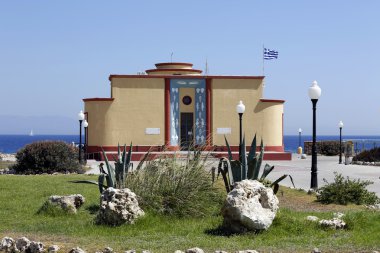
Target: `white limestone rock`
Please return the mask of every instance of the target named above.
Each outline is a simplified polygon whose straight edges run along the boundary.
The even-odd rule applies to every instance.
[[[86,253],[84,250],[78,247],[72,249],[68,252],[71,253]]]
[[[38,242],[32,241],[30,244],[28,252],[31,253],[40,253],[44,252],[44,244],[40,242]]]
[[[53,205],[71,213],[76,213],[78,208],[80,208],[83,204],[85,202],[85,198],[80,194],[73,194],[75,195],[62,196],[54,195],[49,197],[48,202],[49,202]]]
[[[380,209],[380,203],[378,204],[370,205],[366,205],[365,207],[370,210],[377,211],[379,211]]]
[[[113,249],[109,247],[107,247],[103,249],[102,252],[103,253],[113,253]]]
[[[222,214],[224,218],[224,226],[230,229],[234,232],[244,232],[250,230],[265,230],[269,228],[272,223],[278,209],[278,199],[274,194],[272,189],[264,186],[263,184],[255,180],[243,180],[243,181],[235,183],[234,188],[227,196],[226,200],[222,209]]]
[[[342,220],[337,218],[334,218],[330,220],[326,220],[324,219],[319,221],[319,224],[324,227],[327,227],[335,229],[344,229],[346,227],[346,223]]]
[[[137,199],[136,194],[127,188],[123,189],[115,189],[110,187],[105,190],[102,194],[100,198],[100,207],[99,212],[97,216],[97,223],[101,224],[105,224],[109,225],[116,226],[126,223],[133,224],[136,219],[144,215],[145,215],[144,211],[139,207]]]
[[[333,217],[339,219],[340,219],[345,215],[343,213],[339,212],[335,213],[333,213]]]
[[[52,245],[48,247],[48,253],[55,253],[59,251],[60,249],[61,248],[57,245]]]
[[[205,252],[201,249],[196,247],[195,248],[191,248],[186,250],[185,253],[203,253]]]
[[[319,220],[319,218],[315,216],[307,216],[307,218],[306,218],[308,221],[315,222]]]
[[[25,237],[20,237],[22,238],[17,239],[15,243],[16,247],[16,250],[20,252],[25,252],[29,247],[31,243],[29,239]]]
[[[0,245],[0,251],[10,252],[14,249],[15,245],[15,240],[13,238],[7,237],[3,237],[5,238],[2,238]]]

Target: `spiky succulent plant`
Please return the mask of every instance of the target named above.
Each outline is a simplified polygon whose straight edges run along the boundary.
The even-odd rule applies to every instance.
[[[107,169],[106,173],[101,172],[98,178],[98,181],[88,180],[84,180],[72,181],[75,183],[86,183],[98,185],[100,193],[105,189],[109,187],[118,188],[120,189],[125,187],[125,182],[130,168],[134,169],[133,168],[133,163],[131,162],[132,150],[132,144],[131,142],[128,154],[126,151],[126,145],[124,145],[124,149],[122,153],[118,143],[118,152],[117,156],[118,157],[114,156],[115,166],[113,167],[110,163],[105,152],[102,147],[103,155]]]
[[[259,174],[264,154],[264,145],[261,139],[260,152],[256,155],[256,134],[251,144],[251,147],[247,157],[246,153],[245,138],[244,136],[242,143],[239,147],[240,153],[241,155],[238,160],[233,160],[231,149],[226,137],[225,138],[228,154],[228,158],[224,157],[220,159],[218,167],[218,175],[221,174],[225,185],[226,191],[229,192],[233,189],[235,183],[246,179],[257,180],[263,182],[269,174],[275,167],[268,164],[264,165],[263,173],[259,179]],[[279,187],[278,183],[284,179],[289,176],[294,187],[293,180],[291,176],[285,174],[270,184],[270,187],[274,187],[274,193],[277,193]]]

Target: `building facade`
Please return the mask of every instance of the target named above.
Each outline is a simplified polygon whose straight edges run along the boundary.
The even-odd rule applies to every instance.
[[[262,99],[264,76],[209,76],[203,75],[201,70],[193,69],[191,63],[157,63],[155,69],[146,70],[146,74],[132,75],[110,75],[109,79],[111,83],[111,96],[107,98],[89,98],[83,99],[85,106],[85,113],[89,124],[87,136],[87,154],[99,159],[101,147],[108,152],[116,152],[118,144],[133,142],[134,160],[138,159],[147,151],[161,152],[165,150],[174,150],[187,149],[190,145],[203,146],[216,153],[223,154],[226,150],[224,136],[227,138],[233,150],[238,152],[239,138],[239,120],[236,107],[240,100],[244,103],[246,109],[243,116],[243,129],[248,145],[256,133],[259,140],[263,139],[265,147],[265,159],[290,159],[290,154],[284,152],[283,137],[283,110],[284,100]]]

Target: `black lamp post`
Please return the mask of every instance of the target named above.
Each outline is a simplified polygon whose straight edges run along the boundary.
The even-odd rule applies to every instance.
[[[340,144],[339,159],[339,164],[343,163],[342,162],[342,129],[344,125],[342,121],[340,121],[338,125],[340,130]]]
[[[78,115],[79,123],[79,155],[78,159],[80,164],[82,163],[82,123],[85,117],[85,116],[82,110],[81,110]]]
[[[299,147],[301,147],[301,138],[302,130],[300,127],[298,131],[299,133]]]
[[[317,83],[317,81],[313,81],[312,85],[309,88],[309,96],[312,102],[313,118],[313,131],[312,154],[311,175],[311,184],[310,188],[315,190],[318,189],[317,168],[317,159],[316,138],[316,105],[321,94],[321,90]]]
[[[241,152],[243,139],[242,141],[242,117],[245,110],[245,106],[241,100],[238,105],[236,107],[236,112],[238,113],[239,117],[239,125],[240,129],[239,134],[239,160],[242,161],[242,156],[243,154]]]
[[[84,138],[85,136],[84,143],[84,152],[85,162],[87,159],[87,145],[88,139],[87,141],[88,137],[88,124],[87,120],[84,120],[83,124],[84,130]]]

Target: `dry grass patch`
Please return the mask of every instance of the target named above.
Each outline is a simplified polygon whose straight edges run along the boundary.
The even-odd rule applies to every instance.
[[[15,164],[15,162],[9,161],[0,161],[0,169],[10,168],[11,166]]]

